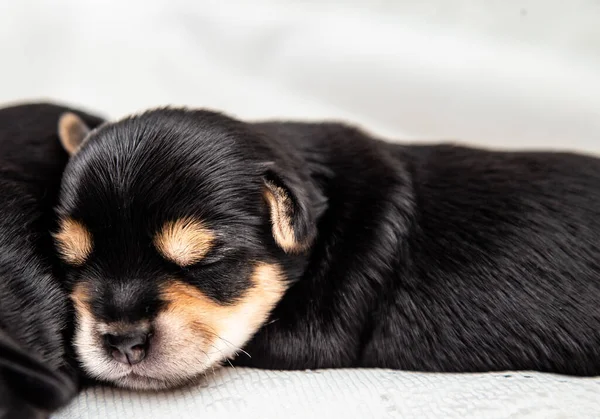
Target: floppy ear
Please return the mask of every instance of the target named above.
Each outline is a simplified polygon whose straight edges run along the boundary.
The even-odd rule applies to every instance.
[[[84,121],[74,113],[70,112],[63,113],[59,119],[58,128],[58,132],[61,144],[70,156],[71,155],[75,154],[89,133],[90,130]]]
[[[286,174],[272,166],[267,171],[264,177],[264,196],[269,208],[273,236],[277,244],[287,253],[299,253],[308,249],[312,245],[317,234],[317,221],[327,206],[325,198],[310,180],[304,181],[293,173]]]
[[[10,409],[37,409],[48,412],[56,410],[67,404],[76,395],[76,387],[74,382],[65,375],[57,371],[52,370],[18,346],[4,334],[0,334],[0,394],[0,409],[7,405]]]

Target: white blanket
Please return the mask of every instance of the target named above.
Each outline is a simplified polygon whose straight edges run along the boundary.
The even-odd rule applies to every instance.
[[[544,418],[600,418],[600,379],[585,379],[535,373],[439,374],[414,373],[385,370],[332,370],[292,372],[224,368],[207,377],[204,384],[166,393],[138,393],[104,388],[92,389],[80,395],[72,405],[55,417],[55,419],[83,419],[128,418],[160,419],[169,418],[187,419],[208,418],[280,419],[321,418],[357,419],[380,418]]]

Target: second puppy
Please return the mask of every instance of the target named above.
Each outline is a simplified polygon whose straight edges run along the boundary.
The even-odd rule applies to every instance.
[[[47,416],[51,411],[63,406],[76,394],[76,381],[68,366],[63,338],[68,318],[68,298],[52,271],[53,248],[49,233],[54,226],[53,208],[57,196],[62,171],[67,161],[67,155],[58,144],[56,129],[60,115],[71,109],[53,104],[36,103],[0,109],[0,195],[3,199],[0,214],[0,418],[28,419]],[[77,111],[80,117],[93,127],[101,122],[98,118]]]

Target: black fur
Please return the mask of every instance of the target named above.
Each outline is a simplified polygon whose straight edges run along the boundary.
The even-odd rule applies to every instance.
[[[0,194],[3,204],[0,213],[0,418],[18,418],[41,417],[67,403],[76,392],[74,378],[66,362],[62,334],[65,329],[67,317],[67,298],[52,274],[52,256],[54,252],[48,233],[53,227],[53,209],[58,191],[62,171],[67,161],[66,154],[59,145],[56,131],[59,116],[68,108],[47,104],[29,104],[0,109]],[[92,127],[98,124],[99,119],[78,112]]]
[[[305,156],[307,163],[316,158],[331,174],[320,181],[320,187],[328,198],[329,210],[319,222],[319,239],[313,249],[307,269],[272,314],[272,322],[264,327],[246,348],[253,358],[239,357],[240,364],[273,368],[380,367],[427,371],[535,370],[578,375],[600,375],[600,160],[576,154],[531,152],[493,152],[449,145],[409,146],[381,143],[347,127],[336,125],[270,124],[260,126],[267,135],[282,138],[293,154]]]
[[[426,371],[484,371],[526,369],[577,375],[600,375],[600,159],[568,153],[496,152],[449,145],[414,146],[386,143],[342,124],[265,123],[247,124],[212,112],[161,109],[122,121],[98,130],[71,161],[65,172],[58,213],[81,220],[94,235],[95,248],[84,267],[69,269],[70,285],[82,279],[93,282],[93,314],[106,321],[151,318],[162,306],[155,289],[175,274],[221,303],[232,303],[248,286],[248,263],[255,260],[281,263],[291,286],[267,321],[245,348],[251,357],[241,354],[234,363],[263,368],[292,369],[343,367],[380,367]],[[219,245],[200,263],[183,270],[162,259],[151,244],[152,234],[167,220],[191,215],[200,217],[221,234]],[[296,237],[311,244],[307,252],[285,253],[273,239],[268,211],[262,196],[266,180],[286,190],[293,205],[289,213]]]

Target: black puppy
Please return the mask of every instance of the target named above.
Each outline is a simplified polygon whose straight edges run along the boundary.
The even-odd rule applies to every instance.
[[[213,112],[160,108],[88,132],[73,114],[62,117],[62,140],[73,156],[64,173],[58,208],[61,224],[56,236],[59,251],[68,266],[68,286],[77,311],[76,349],[86,371],[95,378],[132,388],[163,388],[183,384],[228,358],[241,365],[290,369],[344,367],[377,367],[429,371],[481,371],[527,369],[578,375],[600,375],[600,159],[567,153],[493,152],[449,145],[409,146],[382,142],[341,124],[244,123]]]
[[[31,104],[0,109],[0,194],[3,204],[0,214],[0,418],[17,418],[42,417],[67,403],[75,393],[76,387],[65,361],[62,334],[66,324],[68,298],[53,275],[50,256],[55,253],[49,233],[54,224],[53,206],[58,192],[62,170],[67,162],[67,155],[59,145],[56,130],[59,118],[68,108],[47,104]],[[86,122],[95,126],[100,122],[97,118],[78,113]]]

